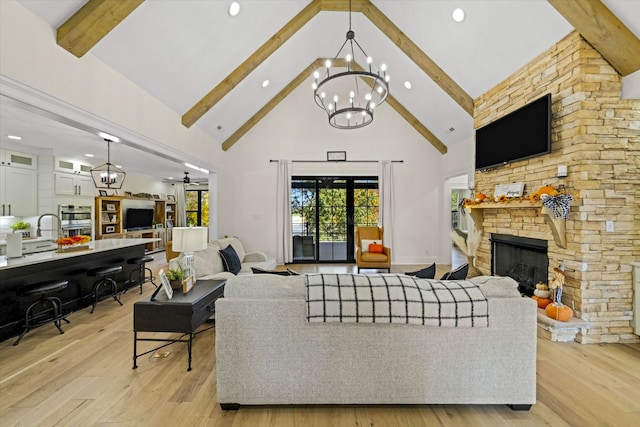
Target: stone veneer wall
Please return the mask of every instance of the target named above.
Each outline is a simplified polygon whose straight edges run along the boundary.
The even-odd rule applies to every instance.
[[[593,327],[576,340],[582,343],[640,342],[632,328],[632,262],[640,260],[640,100],[621,100],[621,76],[577,32],[573,32],[475,101],[475,128],[481,127],[547,93],[552,94],[552,150],[550,154],[518,162],[475,174],[475,190],[492,196],[496,184],[525,181],[525,195],[533,192],[543,185],[563,185],[577,200],[578,206],[573,207],[566,223],[567,247],[562,249],[556,245],[548,226],[539,214],[539,209],[484,209],[484,233],[476,261],[478,267],[485,272],[490,272],[490,233],[501,233],[549,240],[549,271],[562,264],[566,267],[566,282],[563,297],[564,303],[575,308],[577,317],[592,322]],[[568,178],[557,179],[557,165],[568,165]],[[614,221],[615,232],[605,232],[605,221]]]

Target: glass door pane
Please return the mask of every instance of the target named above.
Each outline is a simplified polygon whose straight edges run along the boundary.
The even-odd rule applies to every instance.
[[[319,216],[320,240],[319,261],[347,261],[347,190],[346,179],[342,178],[323,178],[319,183],[319,204],[318,208]]]
[[[316,179],[292,179],[291,200],[292,229],[293,243],[293,262],[312,261],[316,261],[316,252],[315,243],[317,242],[316,233]]]

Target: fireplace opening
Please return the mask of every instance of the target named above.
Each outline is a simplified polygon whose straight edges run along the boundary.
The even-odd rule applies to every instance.
[[[519,283],[519,290],[523,295],[531,296],[538,282],[548,283],[548,257],[547,252],[548,244],[546,240],[535,239],[501,234],[491,234],[491,275],[510,276]]]

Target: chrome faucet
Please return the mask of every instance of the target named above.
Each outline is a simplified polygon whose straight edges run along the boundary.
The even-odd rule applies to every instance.
[[[58,215],[51,213],[46,213],[41,215],[38,219],[37,224],[36,237],[42,237],[41,228],[41,219],[46,216],[51,216],[56,218],[58,222],[58,226],[57,230],[58,234],[58,238],[62,237],[62,226],[60,217]]]

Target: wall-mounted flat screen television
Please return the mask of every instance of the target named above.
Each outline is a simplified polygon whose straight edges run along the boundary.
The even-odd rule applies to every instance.
[[[129,231],[132,230],[147,229],[152,228],[154,216],[154,209],[134,208],[129,208],[126,210],[125,217],[124,228]]]
[[[547,94],[477,130],[475,135],[476,143],[475,164],[476,170],[489,169],[512,162],[546,154],[551,152],[551,95]]]

